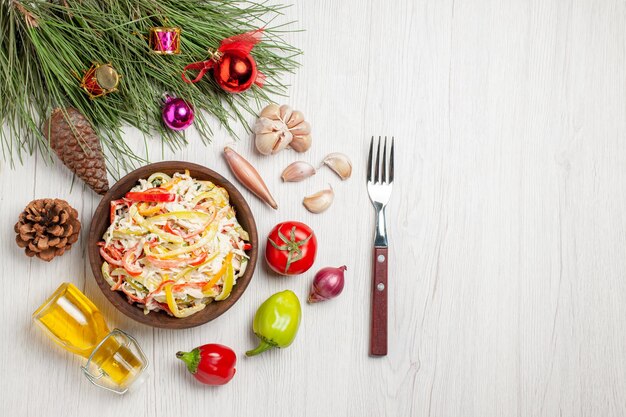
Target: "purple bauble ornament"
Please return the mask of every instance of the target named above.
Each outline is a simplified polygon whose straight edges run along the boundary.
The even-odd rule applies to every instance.
[[[183,130],[189,127],[194,121],[194,108],[184,100],[176,97],[166,96],[165,103],[162,110],[162,117],[166,126],[173,130]]]

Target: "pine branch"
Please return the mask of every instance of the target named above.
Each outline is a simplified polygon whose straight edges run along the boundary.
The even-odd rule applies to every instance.
[[[280,83],[281,74],[294,71],[298,64],[295,60],[301,51],[286,43],[281,36],[285,26],[271,23],[282,11],[285,6],[249,1],[205,0],[49,0],[0,0],[0,59],[0,98],[0,124],[7,128],[0,130],[0,146],[4,159],[12,162],[38,149],[49,157],[49,146],[40,131],[40,126],[54,108],[72,106],[84,114],[98,132],[109,163],[109,169],[115,175],[144,161],[127,146],[121,133],[121,127],[126,124],[136,127],[145,134],[146,150],[156,143],[152,136],[159,133],[164,145],[176,149],[186,145],[185,135],[163,127],[160,114],[163,93],[170,92],[190,102],[197,110],[195,126],[204,142],[208,144],[212,136],[211,117],[215,119],[232,134],[231,122],[244,121],[246,113],[255,113],[250,103],[259,106],[268,100],[268,93],[284,94],[285,86]],[[184,83],[180,77],[182,68],[189,63],[207,59],[207,48],[216,48],[223,38],[265,26],[264,39],[253,51],[259,70],[266,75],[266,84],[262,89],[255,86],[246,92],[236,96],[222,91],[209,75],[194,85]],[[123,76],[118,92],[92,100],[78,87],[83,73],[95,62],[112,64]],[[153,26],[176,26],[182,29],[182,53],[177,56],[162,56],[151,53],[145,37]]]

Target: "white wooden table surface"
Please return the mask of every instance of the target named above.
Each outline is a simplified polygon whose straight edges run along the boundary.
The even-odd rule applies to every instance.
[[[248,359],[242,354],[256,343],[250,324],[256,307],[270,294],[289,287],[304,301],[312,274],[291,278],[273,278],[260,261],[252,284],[239,302],[220,319],[196,329],[173,331],[154,329],[135,323],[115,310],[97,288],[86,258],[85,244],[91,216],[100,198],[80,184],[70,191],[72,177],[62,165],[46,166],[39,155],[12,170],[3,163],[0,169],[2,276],[0,382],[3,416],[108,416],[247,415],[297,416],[625,416],[626,403],[626,3],[622,0],[527,1],[463,0],[340,0],[300,1],[287,11],[283,21],[297,19],[305,31],[288,37],[305,52],[302,69],[284,80],[291,84],[288,102],[304,111],[314,128],[313,150],[300,157],[289,150],[271,158],[255,155],[251,139],[236,143],[236,148],[257,165],[281,206],[275,213],[246,192],[263,239],[275,222],[292,219],[305,221],[317,231],[320,247],[315,267],[348,265],[346,291],[335,301],[303,308],[303,323],[293,346]],[[110,325],[135,334],[149,357],[151,378],[139,392],[120,397],[98,390],[81,377],[80,360],[54,346],[30,320],[30,313],[64,280],[77,284],[102,309]],[[368,139],[373,134],[396,135],[396,183],[389,209],[390,259],[389,356],[368,358],[371,244],[373,215],[364,184]],[[15,245],[12,227],[21,209],[33,198],[64,197],[80,212],[83,228],[79,245],[50,264],[26,258]],[[209,341],[232,346],[239,355],[238,372],[231,384],[215,389],[197,384],[173,354]],[[301,184],[282,184],[278,176],[285,165],[301,158],[316,164],[331,151],[342,151],[354,159],[354,177],[343,184],[327,169]],[[204,148],[192,133],[187,150],[161,155],[159,138],[150,139],[151,160],[176,159],[202,163],[233,179],[220,153],[223,145],[233,140],[219,132],[212,146]],[[335,204],[323,215],[311,215],[301,205],[302,197],[329,184],[337,190]],[[129,128],[127,138],[140,150],[141,136]]]

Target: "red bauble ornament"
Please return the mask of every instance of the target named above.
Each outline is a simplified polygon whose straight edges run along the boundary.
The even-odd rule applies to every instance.
[[[221,88],[228,92],[235,93],[239,93],[249,89],[256,80],[258,73],[256,63],[251,55],[241,53],[235,50],[224,53],[215,65],[213,70],[215,80]]]
[[[220,47],[212,54],[209,60],[191,63],[184,68],[182,75],[183,80],[188,83],[197,83],[207,71],[212,70],[216,83],[224,90],[231,93],[240,93],[247,90],[254,84],[262,87],[265,77],[257,69],[256,62],[250,53],[254,47],[261,39],[263,28],[253,31],[238,35],[222,40]],[[186,71],[199,71],[193,80],[187,78]]]

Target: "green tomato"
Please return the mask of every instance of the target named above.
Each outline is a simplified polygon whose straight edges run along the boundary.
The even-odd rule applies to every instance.
[[[255,315],[253,323],[253,331],[260,340],[259,345],[254,349],[246,352],[246,356],[253,356],[263,352],[272,348],[284,348],[289,346],[295,339],[301,320],[301,306],[298,297],[291,290],[286,290],[275,294],[268,298],[258,309]]]

